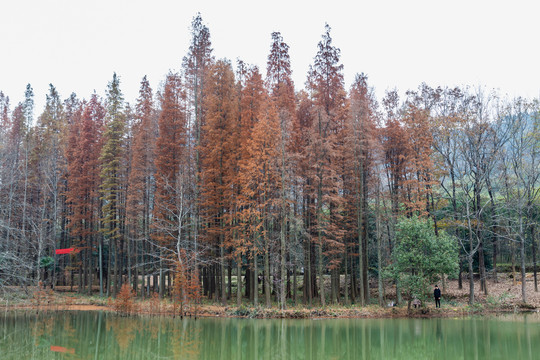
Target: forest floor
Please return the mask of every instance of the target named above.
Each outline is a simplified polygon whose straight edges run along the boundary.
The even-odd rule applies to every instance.
[[[472,314],[495,314],[512,312],[533,311],[540,309],[540,292],[535,292],[532,274],[527,277],[526,285],[527,293],[527,304],[522,303],[521,292],[521,281],[514,282],[508,274],[500,274],[497,284],[492,279],[488,280],[488,296],[481,291],[479,281],[475,280],[475,306],[469,306],[469,281],[464,279],[463,288],[459,290],[457,280],[448,280],[444,287],[439,284],[442,289],[442,308],[436,309],[433,300],[426,302],[422,308],[408,310],[407,306],[387,307],[378,307],[376,289],[371,289],[372,304],[362,307],[358,305],[330,304],[323,308],[315,304],[310,307],[301,303],[294,305],[291,300],[286,310],[280,310],[275,302],[269,309],[264,306],[264,298],[260,299],[261,306],[255,307],[245,301],[241,307],[237,307],[235,299],[230,300],[228,306],[224,306],[217,302],[206,300],[196,307],[187,305],[184,309],[186,316],[213,317],[283,318],[390,318],[413,317],[447,317],[466,316]],[[9,310],[48,311],[63,310],[88,311],[116,311],[118,307],[114,299],[80,294],[59,287],[58,291],[44,290],[12,291],[3,293],[0,297],[0,309],[4,311]],[[181,310],[168,299],[160,300],[156,297],[147,300],[134,299],[130,301],[128,312],[132,314],[151,315],[178,316]],[[386,290],[386,304],[395,301],[395,288],[388,286]]]

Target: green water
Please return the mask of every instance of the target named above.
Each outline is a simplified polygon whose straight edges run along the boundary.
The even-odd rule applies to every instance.
[[[540,316],[536,314],[507,317],[484,317],[461,319],[391,319],[265,320],[233,319],[176,319],[160,317],[124,317],[102,312],[52,312],[40,315],[8,312],[0,315],[0,359],[248,359],[495,359],[540,359]]]

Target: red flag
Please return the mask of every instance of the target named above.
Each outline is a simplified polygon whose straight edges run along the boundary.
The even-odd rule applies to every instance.
[[[73,248],[67,248],[65,249],[56,249],[55,253],[58,254],[68,254],[76,250]]]

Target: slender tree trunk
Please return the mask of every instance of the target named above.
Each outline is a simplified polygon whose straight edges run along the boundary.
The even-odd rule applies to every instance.
[[[92,293],[94,266],[92,259],[93,259],[92,252],[94,248],[94,244],[93,237],[91,234],[89,238],[90,239],[89,250],[88,249],[89,254],[88,259],[88,295],[92,295]]]
[[[362,175],[363,187],[363,209],[362,213],[363,231],[363,259],[362,266],[363,264],[362,272],[363,270],[364,292],[364,303],[369,305],[370,301],[370,296],[368,264],[368,237],[366,212],[367,206],[367,200],[368,196],[367,192],[368,188],[366,181],[367,181],[367,176]]]
[[[525,248],[525,232],[523,224],[523,217],[520,212],[519,220],[520,224],[520,251],[521,273],[521,279],[522,299],[523,303],[527,303],[526,285],[526,281]]]
[[[230,260],[227,267],[227,272],[228,284],[227,297],[228,299],[232,299],[232,260]]]
[[[488,292],[485,266],[484,247],[484,243],[483,236],[481,236],[480,231],[478,226],[476,226],[476,237],[479,243],[478,252],[478,259],[480,283],[480,290],[485,292],[483,293],[487,296]],[[477,217],[480,212],[481,197],[480,190],[480,185],[477,178],[474,187],[474,194],[475,198],[474,205],[474,210]]]
[[[258,266],[257,255],[255,251],[254,250],[253,259],[254,263],[253,280],[253,296],[254,306],[258,306]]]
[[[304,269],[304,303],[311,306],[312,302],[312,296],[313,292],[312,287],[312,281],[311,276],[312,278],[311,270],[312,266],[311,259],[311,247],[309,238],[304,238],[305,250],[305,257],[306,261]],[[310,229],[309,217],[308,222],[306,229]]]
[[[533,266],[534,286],[535,292],[538,292],[537,271],[537,266],[536,253],[537,247],[536,249],[537,243],[536,237],[535,224],[531,225],[531,234],[532,250]]]
[[[384,305],[383,289],[382,266],[382,256],[381,225],[380,202],[380,189],[379,184],[377,184],[376,203],[376,227],[377,249],[377,268],[378,274],[377,278],[378,282],[378,298],[379,306],[383,307]]]
[[[292,294],[293,300],[295,307],[297,304],[297,266],[295,262],[293,265],[293,283]]]
[[[285,214],[284,216],[285,211],[282,211],[283,217],[281,224],[280,235],[280,274],[280,301],[281,308],[283,311],[286,307],[286,295],[287,293],[285,288],[286,282],[286,252],[285,233],[287,224],[287,220]],[[285,206],[284,200],[281,206]]]
[[[512,274],[513,284],[515,287],[516,283],[516,279],[515,262],[515,246],[513,240],[510,245],[511,253],[511,264]]]
[[[220,248],[220,278],[221,288],[220,286],[221,291],[222,305],[226,306],[227,302],[226,288],[225,279],[225,272],[226,268],[225,261],[225,250],[224,237],[223,232],[224,234],[223,214],[219,217],[221,218],[220,223],[221,221]]]
[[[162,299],[163,299],[164,295],[165,279],[164,275],[163,262],[163,257],[164,255],[162,250],[160,250],[159,270],[159,298]]]
[[[127,244],[127,267],[128,277],[127,282],[128,284],[132,284],[132,259],[131,241],[128,237],[126,240]]]
[[[467,221],[468,221],[469,233],[469,245],[470,245],[468,257],[468,261],[469,281],[469,305],[474,305],[474,275],[473,266],[474,248],[472,236],[472,230],[470,222],[470,216]]]
[[[133,290],[136,296],[138,293],[138,287],[139,267],[139,262],[138,264],[139,258],[138,254],[139,252],[139,248],[137,243],[134,243],[134,252],[133,257],[135,261],[135,265],[133,271],[133,283],[132,281]]]
[[[494,283],[498,283],[497,265],[498,247],[498,242],[497,227],[493,238],[493,256],[492,260],[493,264],[493,271]]]
[[[109,239],[108,256],[107,277],[106,275],[107,288],[106,295],[107,297],[111,296],[111,279],[112,259],[112,241],[113,240]]]
[[[474,300],[475,302],[474,295],[474,280],[473,263],[473,259],[471,254],[468,258],[469,279],[469,305],[474,305]]]
[[[266,229],[265,228],[263,237],[265,250],[264,253],[264,283],[265,287],[264,291],[265,295],[265,301],[266,307],[271,308],[271,293],[270,274],[269,253],[270,251]]]
[[[113,240],[114,246],[114,252],[115,256],[114,261],[114,284],[113,290],[114,288],[114,292],[113,296],[116,297],[118,293],[119,289],[119,279],[120,275],[119,268],[120,257],[119,250],[118,241],[119,240],[115,239]]]
[[[484,254],[483,243],[484,243],[483,239],[478,240],[480,241],[478,252],[479,260],[479,270],[481,282],[480,281],[481,286],[481,290],[483,290],[485,295],[488,295],[487,278],[485,267]]]
[[[239,255],[237,261],[237,305],[239,308],[242,304],[242,276],[241,272],[242,268],[242,257],[243,256]]]
[[[345,247],[344,262],[344,271],[345,269],[344,278],[344,300],[346,305],[349,305],[349,301],[348,276],[348,256],[349,258],[348,249],[346,245]],[[338,282],[339,280],[339,272],[338,274]]]
[[[363,219],[362,208],[362,203],[360,199],[357,203],[357,219],[358,235],[359,257],[359,279],[358,277],[360,287],[359,291],[360,303],[361,306],[365,306],[365,299],[364,295],[365,291],[364,286],[364,272],[363,274],[364,266],[364,261],[363,232],[362,217]]]

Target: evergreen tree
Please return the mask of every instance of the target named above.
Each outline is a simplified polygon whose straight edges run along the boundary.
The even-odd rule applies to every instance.
[[[121,162],[123,155],[123,144],[125,129],[124,99],[120,87],[120,79],[114,72],[112,81],[108,85],[106,100],[106,106],[107,110],[104,137],[104,144],[101,153],[100,160],[102,165],[100,174],[102,181],[100,189],[103,201],[102,210],[102,231],[109,244],[109,266],[108,277],[110,277],[112,259],[111,257],[114,253],[114,286],[113,293],[116,297],[121,284],[120,267],[120,247],[122,238],[120,213],[122,184],[122,175]],[[110,281],[107,281],[107,294],[110,294]]]

